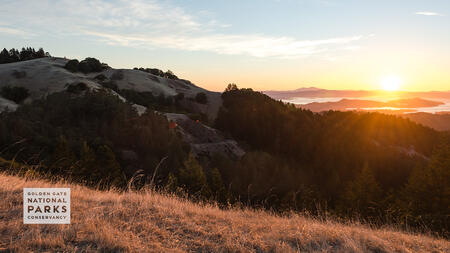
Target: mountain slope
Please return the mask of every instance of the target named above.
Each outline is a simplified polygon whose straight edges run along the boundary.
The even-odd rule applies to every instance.
[[[118,96],[123,101],[128,100],[123,96],[119,95],[119,90],[126,91],[129,95],[144,94],[148,97],[148,93],[152,94],[152,98],[159,99],[159,95],[171,99],[181,95],[182,99],[177,102],[184,111],[205,116],[205,120],[213,122],[222,103],[220,93],[206,90],[197,86],[186,80],[165,78],[144,71],[133,69],[118,69],[108,68],[100,72],[85,73],[69,71],[63,67],[69,60],[64,58],[50,57],[5,64],[0,64],[0,92],[3,87],[22,87],[28,90],[30,95],[23,103],[28,104],[51,94],[66,91],[70,86],[83,84],[91,90],[105,89],[109,92]],[[212,140],[196,141],[194,150],[195,154],[202,153],[208,155],[215,150],[231,151],[233,157],[241,157],[243,152],[233,140],[225,140],[218,131],[212,131],[213,136]],[[13,111],[17,109],[19,105],[5,98],[0,94],[0,112],[6,110]],[[199,131],[208,127],[199,122],[188,130],[183,128],[181,123],[177,128],[180,132]],[[196,97],[198,93],[206,94],[206,103],[196,103]],[[147,107],[137,104],[132,104],[141,116],[145,111]],[[183,115],[186,122],[190,120],[187,116]]]
[[[195,85],[188,81],[179,79],[176,80],[160,77],[143,71],[131,69],[117,69],[109,68],[101,72],[95,72],[86,74],[79,72],[72,73],[63,67],[69,60],[64,58],[48,57],[30,60],[6,64],[0,64],[0,88],[7,86],[18,86],[26,88],[30,91],[30,99],[36,99],[49,94],[66,90],[70,84],[77,84],[81,82],[85,84],[92,89],[98,89],[102,87],[102,81],[107,82],[113,82],[120,89],[127,89],[139,92],[152,92],[154,96],[163,95],[168,97],[183,93],[184,97],[194,99],[197,93],[202,92],[206,94],[208,101],[205,105],[197,105],[196,109],[205,114],[211,119],[214,118],[221,104],[220,93],[216,92],[211,92]]]
[[[345,225],[330,221],[324,222],[296,215],[289,217],[279,217],[263,211],[243,210],[221,210],[214,206],[197,204],[171,196],[167,196],[152,192],[134,193],[101,192],[70,184],[54,184],[38,180],[29,180],[7,175],[0,175],[0,251],[16,251],[20,252],[57,250],[75,252],[219,252],[237,251],[242,252],[425,252],[450,252],[450,242],[421,235],[414,235],[387,229],[372,229],[357,224]],[[71,205],[72,220],[71,225],[23,225],[22,220],[22,191],[23,187],[71,187]]]

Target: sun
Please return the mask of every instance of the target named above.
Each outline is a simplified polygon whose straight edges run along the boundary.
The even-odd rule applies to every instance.
[[[403,80],[399,76],[395,76],[394,75],[390,76],[387,76],[381,79],[380,81],[380,85],[383,90],[388,91],[395,91],[399,90],[400,86],[403,84]]]

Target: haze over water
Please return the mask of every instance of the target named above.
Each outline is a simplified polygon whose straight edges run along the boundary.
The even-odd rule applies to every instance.
[[[298,105],[304,105],[316,102],[318,103],[335,102],[341,101],[342,99],[357,100],[370,100],[375,101],[386,102],[391,100],[398,99],[398,97],[379,97],[374,96],[370,97],[296,97],[288,99],[282,99],[282,101]],[[450,98],[430,98],[422,97],[423,99],[440,102],[443,102],[444,104],[436,106],[430,107],[400,108],[402,107],[380,107],[362,108],[360,109],[371,110],[412,110],[416,112],[438,113],[439,112],[450,112]],[[357,108],[347,108],[348,110],[352,110]]]

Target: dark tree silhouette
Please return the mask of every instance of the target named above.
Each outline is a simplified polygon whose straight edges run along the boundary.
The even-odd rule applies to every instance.
[[[34,48],[29,47],[25,48],[22,48],[20,52],[17,50],[13,48],[8,51],[5,47],[0,54],[0,64],[12,63],[14,62],[30,60],[40,58],[46,57],[50,57],[50,55],[47,51],[46,53],[43,48],[41,48],[37,51],[36,52]]]

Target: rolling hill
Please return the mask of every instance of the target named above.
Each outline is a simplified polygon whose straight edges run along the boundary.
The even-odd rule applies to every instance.
[[[17,86],[26,88],[30,93],[30,97],[24,102],[26,103],[32,100],[41,98],[50,94],[63,91],[67,89],[69,85],[83,83],[90,89],[99,89],[103,87],[107,84],[113,83],[117,88],[127,90],[133,90],[137,92],[152,92],[155,96],[162,95],[168,97],[183,93],[185,98],[194,98],[196,94],[201,92],[205,93],[208,99],[206,104],[202,105],[196,105],[194,109],[207,115],[212,118],[216,115],[221,103],[220,93],[216,92],[212,92],[199,87],[186,80],[179,79],[175,80],[157,76],[146,72],[134,69],[118,69],[108,68],[102,71],[89,73],[76,72],[72,72],[64,68],[69,59],[54,57],[46,57],[37,59],[5,64],[0,64],[0,88],[7,86],[13,87]],[[14,109],[14,102],[3,99],[0,102],[0,109],[9,105],[10,109]],[[142,113],[145,109],[139,106],[138,108]],[[187,106],[195,106],[191,104]]]
[[[179,106],[183,113],[174,113],[164,114],[168,119],[177,123],[177,128],[185,141],[192,144],[193,149],[196,154],[207,156],[214,151],[224,151],[232,157],[240,157],[244,153],[234,140],[227,139],[218,131],[202,131],[210,128],[201,122],[192,125],[193,120],[185,115],[192,114],[204,116],[206,122],[213,122],[222,103],[220,92],[212,92],[194,85],[190,81],[176,78],[172,79],[155,75],[138,69],[115,69],[109,67],[97,72],[86,73],[70,71],[64,67],[69,61],[69,59],[57,57],[45,57],[41,58],[5,64],[0,64],[0,89],[7,87],[23,87],[30,93],[22,104],[29,104],[36,100],[47,97],[52,94],[66,91],[73,87],[79,87],[91,90],[105,90],[117,96],[123,101],[131,102],[141,116],[146,110],[146,104],[139,104],[146,101],[150,93],[151,98],[159,99],[161,96],[166,99],[172,99],[180,97]],[[20,105],[15,102],[4,98],[0,93],[0,112],[5,110],[15,111]],[[204,103],[196,103],[196,96],[199,92],[205,94],[206,98]],[[195,132],[205,134],[205,138],[193,139]],[[126,99],[137,97],[141,99]],[[139,97],[141,93],[146,96]]]

